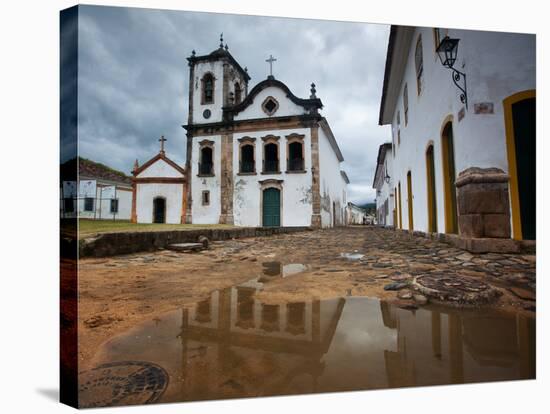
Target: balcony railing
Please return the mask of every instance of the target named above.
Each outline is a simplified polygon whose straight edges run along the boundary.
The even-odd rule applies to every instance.
[[[199,163],[199,175],[213,175],[213,164],[211,163]]]
[[[287,160],[287,170],[290,171],[303,171],[304,169],[304,159],[300,158],[296,159],[291,159]]]
[[[263,172],[266,173],[278,173],[279,171],[279,161],[277,160],[264,160],[263,163]]]
[[[239,171],[242,173],[254,173],[255,171],[255,162],[253,161],[241,161],[240,163],[240,167]]]

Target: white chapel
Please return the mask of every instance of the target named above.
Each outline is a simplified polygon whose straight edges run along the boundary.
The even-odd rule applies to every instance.
[[[286,85],[271,74],[251,89],[249,87],[250,76],[230,53],[222,38],[218,49],[209,54],[200,56],[193,52],[189,59],[189,114],[187,124],[183,126],[187,132],[187,153],[186,162],[187,182],[186,223],[203,224],[227,223],[242,226],[297,226],[330,227],[345,224],[347,175],[341,172],[342,154],[328,122],[318,111],[324,106],[316,94],[315,84],[311,84],[311,95],[306,99],[295,96]],[[271,66],[276,59],[270,57],[267,61]]]

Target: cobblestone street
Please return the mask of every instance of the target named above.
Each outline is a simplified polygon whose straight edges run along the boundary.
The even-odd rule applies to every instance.
[[[144,320],[150,320],[165,312],[184,306],[195,304],[214,291],[251,280],[257,280],[264,285],[257,295],[263,303],[272,303],[351,296],[367,296],[386,300],[406,309],[413,309],[435,303],[459,307],[485,306],[528,315],[535,315],[535,255],[485,254],[472,254],[443,243],[387,229],[360,226],[217,242],[213,242],[208,250],[196,253],[177,253],[167,250],[101,259],[84,259],[79,262],[80,352],[82,361],[89,362],[97,346],[114,335]]]

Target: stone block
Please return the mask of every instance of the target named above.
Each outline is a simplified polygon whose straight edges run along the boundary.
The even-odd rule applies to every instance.
[[[484,233],[484,222],[482,214],[461,214],[458,218],[458,222],[459,226],[460,234],[465,237],[483,237]]]
[[[484,214],[483,217],[483,237],[506,238],[511,238],[511,231],[510,216],[506,214]]]
[[[486,253],[490,252],[497,253],[517,253],[520,251],[519,245],[515,240],[511,239],[485,238],[474,238],[468,239],[464,238],[465,244],[464,249],[469,251],[473,253]]]
[[[508,192],[507,187],[503,187],[501,183],[492,183],[490,184],[468,184],[458,189],[457,196],[458,209],[459,214],[475,214],[504,213],[509,212]]]

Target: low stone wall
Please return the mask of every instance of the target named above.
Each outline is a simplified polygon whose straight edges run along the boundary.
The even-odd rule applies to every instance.
[[[211,241],[227,240],[235,238],[258,237],[312,230],[308,227],[289,227],[257,228],[252,227],[248,228],[183,230],[148,232],[121,232],[105,233],[79,240],[79,257],[103,257],[128,254],[144,251],[153,251],[173,243],[184,243],[197,242],[200,236],[205,236]]]

